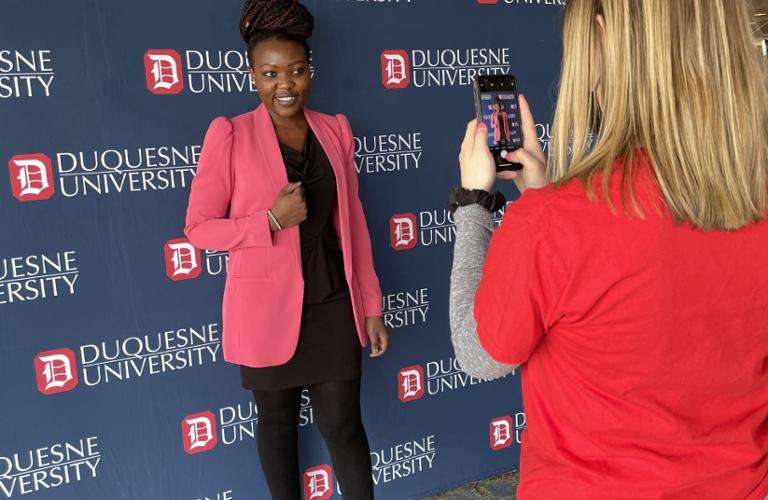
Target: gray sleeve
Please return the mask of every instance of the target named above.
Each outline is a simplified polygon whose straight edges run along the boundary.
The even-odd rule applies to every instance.
[[[477,204],[457,208],[455,213],[456,237],[450,287],[449,308],[451,339],[459,366],[472,377],[486,379],[496,379],[511,373],[519,366],[496,362],[481,346],[477,333],[477,326],[474,317],[474,299],[481,277],[487,249],[493,232],[493,215]]]

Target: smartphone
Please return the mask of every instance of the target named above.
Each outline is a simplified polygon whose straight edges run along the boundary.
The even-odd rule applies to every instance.
[[[488,130],[488,145],[495,161],[497,171],[512,170],[518,170],[524,168],[521,164],[510,161],[507,156],[513,151],[523,146],[523,137],[520,114],[517,81],[515,77],[510,75],[484,75],[475,77],[474,90],[476,113],[478,122],[484,122]]]

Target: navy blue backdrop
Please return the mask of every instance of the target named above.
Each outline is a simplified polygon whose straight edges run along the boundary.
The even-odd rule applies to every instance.
[[[182,233],[187,198],[205,130],[214,116],[246,113],[260,102],[249,85],[243,45],[237,30],[241,1],[202,1],[6,0],[0,8],[0,156],[9,167],[0,181],[0,498],[81,499],[268,499],[253,439],[258,414],[248,393],[240,388],[238,368],[221,360],[221,299],[227,254],[191,249]],[[559,31],[563,0],[304,0],[315,16],[312,108],[348,116],[354,129],[360,189],[384,296],[385,318],[391,330],[391,349],[382,359],[364,359],[363,410],[371,446],[377,498],[413,498],[518,467],[520,437],[525,425],[517,374],[495,382],[471,379],[456,366],[449,340],[447,298],[454,226],[445,208],[448,189],[458,181],[457,153],[464,126],[473,114],[471,79],[477,73],[515,73],[536,114],[539,138],[547,147],[561,51]],[[304,398],[300,436],[305,497],[321,499],[340,496],[330,462],[315,425],[310,398]],[[511,200],[517,195],[511,185],[502,187]]]

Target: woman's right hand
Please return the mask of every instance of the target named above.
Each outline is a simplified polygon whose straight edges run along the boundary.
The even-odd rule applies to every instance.
[[[540,144],[536,130],[535,122],[525,97],[521,94],[519,98],[521,121],[524,139],[523,147],[512,152],[507,158],[514,162],[522,164],[524,169],[513,171],[504,171],[497,174],[497,178],[514,180],[520,193],[529,188],[538,188],[543,187],[549,183],[546,173],[547,161]]]
[[[307,208],[304,193],[304,189],[300,182],[294,183],[288,183],[277,195],[271,208],[272,213],[283,229],[297,225],[307,219]],[[270,220],[270,225],[273,230],[278,230],[272,224]]]

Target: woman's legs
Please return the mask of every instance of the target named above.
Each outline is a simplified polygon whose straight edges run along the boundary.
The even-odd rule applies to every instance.
[[[361,417],[360,406],[360,379],[347,381],[319,383],[308,386],[317,424],[330,453],[333,464],[344,498],[348,500],[364,500],[373,499],[373,485],[371,471],[370,449]]]
[[[272,497],[278,500],[301,500],[298,452],[298,425],[302,387],[288,389],[267,391],[253,391],[258,410],[257,445],[262,468]]]

